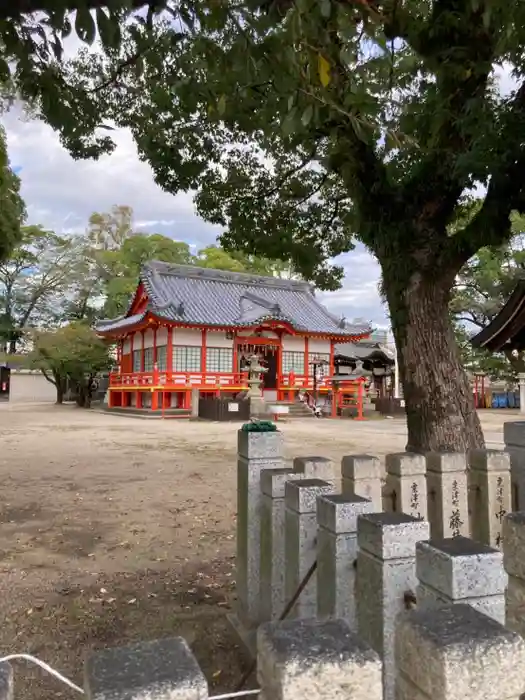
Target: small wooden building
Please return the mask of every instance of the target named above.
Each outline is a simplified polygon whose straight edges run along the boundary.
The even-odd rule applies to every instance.
[[[258,353],[267,369],[264,378],[264,396],[269,401],[281,401],[292,393],[313,388],[313,364],[326,361],[325,377],[334,375],[335,344],[354,342],[370,335],[372,329],[366,325],[353,325],[337,319],[316,299],[312,287],[306,282],[156,262],[144,265],[136,292],[127,313],[121,318],[100,322],[96,329],[99,335],[117,344],[118,371],[111,373],[109,385],[109,407],[149,408],[154,411],[171,408],[191,408],[192,389],[213,393],[242,391],[247,388],[247,358],[254,353]],[[330,381],[316,376],[316,388],[319,393],[331,391]]]
[[[519,282],[509,299],[492,321],[479,333],[470,340],[474,347],[486,349],[492,352],[506,352],[514,350],[520,351],[525,349],[525,280]]]

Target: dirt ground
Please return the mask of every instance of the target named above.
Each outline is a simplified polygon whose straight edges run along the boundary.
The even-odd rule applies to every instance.
[[[46,405],[0,406],[0,616],[0,654],[24,652],[39,656],[82,686],[83,658],[91,649],[180,634],[189,641],[215,693],[233,691],[245,667],[236,641],[225,618],[235,596],[234,557],[236,442],[237,424],[213,424],[174,420],[154,421]],[[403,421],[389,419],[360,422],[309,419],[282,424],[288,457],[318,454],[338,460],[346,453],[383,454],[404,449],[406,431]],[[16,666],[16,700],[34,700],[53,696],[68,698],[75,694],[36,668]],[[517,412],[485,411],[482,416],[488,447],[501,447],[503,421],[519,419]]]

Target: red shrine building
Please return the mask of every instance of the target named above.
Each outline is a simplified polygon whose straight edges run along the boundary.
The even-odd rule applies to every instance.
[[[158,262],[154,261],[143,266],[138,286],[127,313],[119,318],[100,322],[96,329],[99,335],[116,344],[118,371],[110,373],[108,408],[128,407],[158,410],[191,407],[192,389],[210,393],[239,392],[247,389],[248,358],[256,352],[266,368],[263,387],[265,400],[278,401],[287,398],[292,391],[311,390],[330,393],[336,344],[353,342],[370,336],[371,327],[352,325],[336,318],[316,299],[312,287],[306,282]],[[314,383],[314,368],[322,368],[321,377],[317,372]]]

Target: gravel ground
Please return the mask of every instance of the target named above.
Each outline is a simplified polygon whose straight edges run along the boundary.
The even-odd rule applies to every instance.
[[[225,618],[234,597],[234,552],[236,445],[237,424],[202,423],[177,420],[156,421],[108,415],[67,406],[0,404],[0,604],[3,623],[0,629],[0,653],[30,652],[55,666],[81,685],[83,657],[90,649],[181,633],[190,642],[215,692],[232,691],[245,666]],[[362,422],[306,419],[280,425],[285,435],[287,456],[318,454],[338,460],[345,454],[367,452],[381,456],[404,448],[406,437],[404,421],[387,419]],[[71,691],[32,667],[16,667],[16,700],[74,696]],[[503,421],[519,419],[516,411],[485,411],[482,418],[489,447],[501,447]]]

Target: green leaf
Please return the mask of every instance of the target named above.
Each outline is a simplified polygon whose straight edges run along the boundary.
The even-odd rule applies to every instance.
[[[301,118],[301,123],[302,121],[303,126],[308,126],[311,121],[313,116],[314,110],[312,105],[308,105],[304,111]]]
[[[283,121],[281,127],[285,136],[289,136],[295,131],[297,108],[293,107]]]
[[[111,17],[107,15],[102,8],[97,8],[96,13],[98,30],[104,48],[109,49],[118,49],[120,45],[120,29],[118,19],[116,16]]]
[[[217,105],[218,114],[222,116],[225,112],[226,108],[226,95],[222,94],[219,99]]]
[[[327,60],[322,54],[318,54],[318,69],[320,81],[323,87],[327,87],[331,81],[331,68],[330,64]]]
[[[321,15],[326,18],[330,18],[331,14],[331,4],[330,0],[321,0],[320,5]]]
[[[82,41],[90,45],[93,43],[96,35],[96,28],[94,20],[89,9],[85,6],[80,6],[76,13],[75,24],[75,29],[77,34]]]

